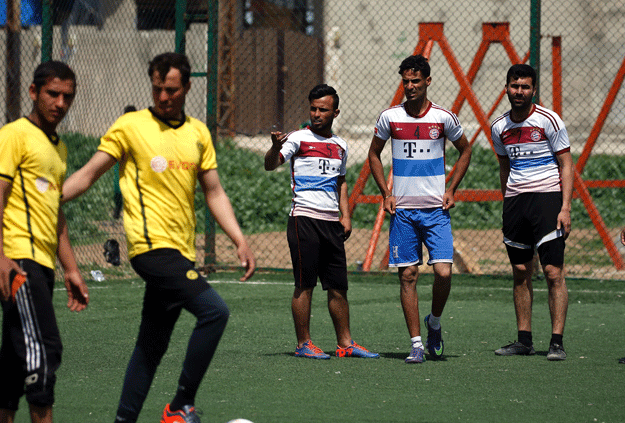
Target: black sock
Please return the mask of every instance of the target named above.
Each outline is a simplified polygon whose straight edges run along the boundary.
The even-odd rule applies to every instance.
[[[184,387],[179,386],[175,396],[173,400],[171,401],[170,406],[171,411],[181,410],[183,406],[188,405],[194,405],[194,398],[190,397],[187,393]]]
[[[533,344],[532,339],[532,335],[531,331],[523,331],[519,330],[518,333],[518,341],[524,345],[528,347],[532,346]]]
[[[563,344],[563,335],[561,334],[552,334],[550,344],[554,344],[554,343],[558,344],[562,346]]]

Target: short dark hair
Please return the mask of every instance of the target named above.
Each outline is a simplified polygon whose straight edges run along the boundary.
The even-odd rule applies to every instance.
[[[61,80],[71,80],[74,85],[74,90],[76,87],[76,77],[74,71],[65,63],[58,61],[51,60],[51,61],[44,62],[38,65],[34,72],[32,84],[36,87],[36,91],[39,92],[41,88],[45,85],[50,78],[57,78]]]
[[[338,109],[339,105],[339,96],[334,88],[326,84],[319,84],[312,88],[309,94],[308,98],[309,102],[327,96],[332,96],[333,100],[333,104],[334,110]]]
[[[160,54],[153,58],[149,64],[148,73],[151,79],[156,71],[163,80],[172,67],[179,70],[181,74],[181,81],[184,86],[190,81],[191,67],[188,59],[184,54],[170,52]]]
[[[535,88],[536,82],[536,72],[532,66],[525,64],[515,64],[510,67],[507,73],[506,81],[506,85],[508,85],[512,79],[517,80],[515,79],[531,77],[532,84]]]
[[[430,76],[431,69],[429,64],[428,59],[421,55],[414,55],[406,58],[401,62],[398,73],[401,75],[404,71],[409,70],[413,70],[415,73],[420,71],[422,76],[426,78]]]

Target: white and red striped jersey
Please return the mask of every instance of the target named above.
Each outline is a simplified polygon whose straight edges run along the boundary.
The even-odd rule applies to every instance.
[[[526,192],[553,192],[561,191],[559,165],[555,155],[570,151],[570,144],[568,134],[564,124],[560,117],[555,112],[535,104],[534,109],[523,122],[515,122],[510,119],[510,110],[494,120],[491,126],[491,134],[496,154],[509,157],[510,163],[510,171],[506,187],[506,198]]]
[[[283,145],[280,152],[281,160],[290,161],[291,175],[291,186],[293,197],[290,215],[295,216],[303,215],[324,220],[339,220],[339,206],[338,177],[346,175],[346,167],[348,151],[346,142],[336,135],[326,138],[316,134],[309,129],[302,129],[289,134],[287,140]]]
[[[445,190],[445,140],[456,141],[462,136],[463,130],[456,115],[450,111],[431,102],[427,111],[418,117],[412,117],[407,113],[403,104],[388,109],[382,112],[374,128],[375,136],[385,141],[390,137],[392,142],[393,194],[396,199],[396,206],[400,208],[419,209],[441,207]]]

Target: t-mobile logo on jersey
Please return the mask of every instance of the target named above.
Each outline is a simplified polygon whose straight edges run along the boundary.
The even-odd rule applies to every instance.
[[[319,169],[321,169],[321,174],[325,175],[325,174],[329,173],[326,171],[331,170],[335,170],[335,168],[330,166],[330,161],[326,159],[319,159]]]
[[[404,142],[404,153],[406,153],[406,157],[409,158],[413,158],[415,153],[419,152],[420,153],[429,153],[431,149],[419,149],[416,147],[417,143],[415,142]]]

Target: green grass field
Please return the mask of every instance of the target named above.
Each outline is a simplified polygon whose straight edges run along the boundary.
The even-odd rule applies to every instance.
[[[293,357],[295,338],[290,310],[291,274],[285,273],[257,274],[249,284],[237,283],[238,274],[216,273],[209,278],[231,309],[231,319],[197,397],[197,406],[204,411],[202,423],[224,423],[233,418],[247,418],[255,423],[310,422],[500,422],[625,422],[625,365],[616,363],[625,353],[625,309],[623,281],[569,280],[570,304],[564,343],[569,357],[563,362],[548,362],[545,357],[551,335],[544,280],[536,279],[533,334],[537,355],[529,357],[495,357],[493,350],[517,338],[509,278],[481,277],[455,275],[452,292],[443,317],[443,337],[446,347],[444,361],[410,365],[403,363],[410,345],[398,298],[396,274],[350,275],[350,302],[352,335],[356,341],[383,356],[379,359],[333,358],[324,362]],[[58,374],[55,422],[113,422],[125,368],[133,347],[139,320],[144,285],[139,279],[109,280],[99,283],[91,281],[91,304],[87,310],[75,315],[65,309],[65,294],[60,284],[54,299],[65,347],[64,362]],[[149,394],[139,421],[145,423],[158,422],[164,406],[173,396],[188,337],[194,323],[190,315],[183,313]],[[319,287],[313,302],[312,333],[315,344],[332,353],[336,342],[323,291]],[[429,312],[432,275],[422,275],[419,286],[422,314]],[[15,422],[29,422],[24,403]]]

